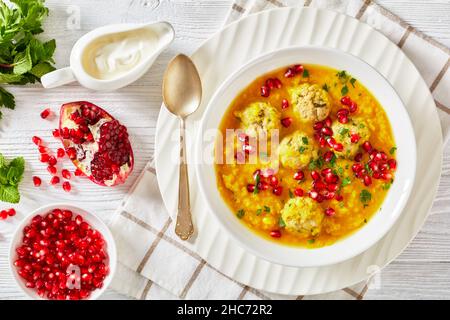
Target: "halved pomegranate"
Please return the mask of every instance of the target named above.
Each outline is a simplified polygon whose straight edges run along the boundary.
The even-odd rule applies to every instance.
[[[78,169],[91,180],[95,183],[105,186],[112,186],[124,183],[131,172],[134,164],[133,152],[128,137],[127,128],[103,109],[89,102],[83,101],[78,101],[65,104],[61,106],[59,129],[61,138],[67,155]]]

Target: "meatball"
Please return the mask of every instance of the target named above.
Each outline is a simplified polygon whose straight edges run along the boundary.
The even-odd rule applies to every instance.
[[[369,130],[365,122],[361,120],[357,119],[350,119],[348,123],[344,124],[336,121],[332,124],[333,136],[337,142],[342,144],[344,147],[342,151],[338,152],[336,151],[337,155],[344,158],[351,159],[358,153],[359,149],[363,142],[368,140],[370,136]]]
[[[305,167],[314,159],[318,157],[318,148],[314,139],[310,139],[306,134],[300,131],[296,131],[293,133],[283,138],[278,148],[278,152],[281,163],[285,167],[295,169],[301,169]]]
[[[241,120],[241,127],[245,132],[247,134],[251,136],[256,136],[262,131],[266,133],[269,137],[272,130],[279,129],[280,125],[280,112],[268,103],[260,102],[254,102],[248,106],[242,111],[235,112],[235,116]]]
[[[286,230],[299,234],[305,237],[314,236],[320,232],[322,227],[322,222],[324,218],[324,214],[322,209],[315,201],[308,197],[296,197],[288,200],[281,211],[281,217],[284,221]]]
[[[294,107],[294,110],[297,114],[301,120],[306,122],[313,121],[313,122],[318,121],[324,120],[329,114],[331,109],[331,103],[327,92],[321,88],[316,84],[308,84],[306,83],[301,85],[290,90],[291,102]]]

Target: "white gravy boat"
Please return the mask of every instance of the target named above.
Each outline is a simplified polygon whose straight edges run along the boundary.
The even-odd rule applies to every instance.
[[[104,26],[93,30],[81,37],[73,46],[70,57],[70,66],[50,72],[41,78],[41,82],[44,88],[53,88],[77,81],[86,88],[101,91],[111,91],[126,86],[140,78],[149,68],[162,51],[170,45],[175,35],[173,28],[168,22],[158,22],[145,24],[129,23]],[[104,70],[117,65],[120,72],[102,74],[98,71],[104,66]],[[116,61],[132,63],[130,68],[120,69],[123,65],[111,59],[120,54],[125,55]],[[108,44],[115,40],[123,42],[113,50],[108,50]],[[107,57],[100,61],[99,52],[104,52]],[[144,41],[136,42],[138,34]],[[136,47],[143,51],[136,53]],[[105,47],[99,49],[101,45]]]

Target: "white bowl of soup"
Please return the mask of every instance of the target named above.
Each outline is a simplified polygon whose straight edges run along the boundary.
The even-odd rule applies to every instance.
[[[335,264],[360,254],[378,241],[392,226],[400,215],[409,197],[414,181],[416,166],[416,143],[410,119],[400,98],[386,79],[368,64],[355,56],[335,49],[312,46],[285,48],[265,55],[250,62],[235,72],[224,82],[211,99],[203,116],[197,140],[196,172],[200,189],[212,213],[227,232],[245,248],[257,256],[272,262],[295,267],[309,267]]]

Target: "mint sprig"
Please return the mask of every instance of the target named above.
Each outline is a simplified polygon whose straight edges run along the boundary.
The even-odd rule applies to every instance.
[[[23,157],[18,157],[14,159],[8,163],[4,157],[0,153],[0,201],[12,203],[18,203],[20,200],[20,194],[18,188],[19,184],[22,179],[25,168],[25,162]]]

